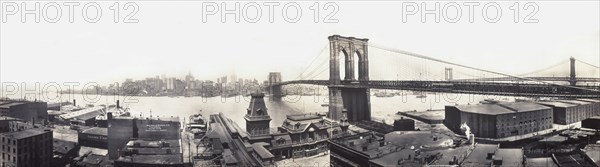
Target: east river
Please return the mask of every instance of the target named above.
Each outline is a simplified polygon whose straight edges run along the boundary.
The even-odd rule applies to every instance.
[[[241,128],[246,128],[243,117],[249,105],[250,96],[238,96],[226,98],[222,97],[213,97],[209,98],[199,97],[169,97],[117,96],[74,94],[61,94],[51,93],[45,94],[41,93],[36,95],[28,95],[28,100],[40,99],[47,102],[68,101],[76,100],[78,106],[95,105],[114,105],[117,99],[119,99],[123,107],[129,108],[132,116],[138,117],[140,116],[179,117],[181,121],[187,121],[188,117],[193,114],[200,113],[207,117],[211,114],[223,113],[229,118],[238,123]],[[474,104],[484,99],[508,100],[504,97],[460,94],[429,94],[424,98],[418,98],[414,95],[407,92],[403,95],[399,95],[392,97],[381,97],[371,96],[371,103],[372,117],[376,120],[384,119],[386,123],[391,124],[396,117],[397,111],[411,111],[413,110],[422,111],[430,109],[443,109],[445,105],[466,104]],[[277,127],[281,125],[286,115],[291,114],[322,112],[327,112],[328,108],[321,105],[328,103],[328,96],[298,96],[291,95],[285,97],[280,101],[272,101],[269,97],[265,97],[265,101],[268,109],[268,114],[272,117],[271,127]],[[10,98],[16,98],[23,97],[23,95],[7,95],[3,95]]]

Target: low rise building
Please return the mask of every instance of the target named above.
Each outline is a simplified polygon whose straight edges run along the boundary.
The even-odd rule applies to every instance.
[[[109,159],[114,160],[118,158],[119,156],[118,150],[122,149],[127,143],[133,139],[156,140],[181,140],[181,133],[180,135],[181,125],[178,117],[156,117],[158,116],[141,118],[131,117],[119,117],[113,118],[112,113],[107,113],[108,131],[107,129],[108,139],[108,149]]]
[[[2,156],[0,160],[0,166],[26,166],[45,167],[50,166],[53,155],[53,134],[51,130],[47,129],[26,129],[26,130],[2,133],[0,135],[2,148],[1,152]]]
[[[73,158],[77,157],[77,154],[78,146],[76,142],[73,142],[61,140],[54,139],[56,140],[53,140],[53,154],[52,165],[50,166],[65,166],[65,165],[70,163]]]
[[[11,99],[0,99],[0,115],[5,116],[16,118],[23,120],[30,121],[41,124],[48,119],[47,106],[47,102],[35,101],[31,101]]]
[[[25,122],[20,119],[7,116],[0,116],[0,133],[8,132],[10,131],[14,131],[12,127],[14,126],[14,123],[12,122]]]
[[[78,133],[78,143],[82,146],[106,149],[108,148],[108,128],[92,127],[92,128],[86,129],[79,132]]]
[[[57,120],[58,122],[62,122],[64,124],[78,125],[85,126],[96,126],[95,117],[105,112],[105,107],[100,106],[96,106],[94,107],[88,108],[81,110],[68,113],[60,115],[58,119]]]
[[[595,117],[591,117],[584,120],[582,120],[582,128],[587,128],[596,130],[600,130],[600,116],[593,116]]]
[[[400,117],[402,118],[400,119],[395,120],[393,126],[394,124],[394,130],[397,131],[414,131],[415,129],[415,121],[411,119],[404,119],[404,117]]]
[[[600,103],[596,100],[588,99],[576,100],[562,100],[542,101],[538,101],[538,103],[543,105],[548,106],[553,108],[553,113],[554,123],[559,124],[566,125],[578,122],[585,119],[595,116],[600,116],[600,110],[598,106]]]
[[[121,151],[119,158],[115,160],[114,167],[128,167],[132,166],[149,167],[183,167],[183,157],[182,150],[180,144],[180,140],[138,140],[130,140]]]
[[[552,128],[553,115],[552,108],[531,102],[500,102],[487,100],[480,103],[481,104],[469,105],[445,106],[445,119],[444,124],[451,130],[458,134],[465,134],[461,126],[464,122],[469,127],[471,132],[477,137],[486,138],[503,138],[536,132]]]
[[[294,115],[287,115],[283,123],[278,129],[278,133],[272,135],[270,151],[279,159],[288,158],[292,157],[297,158],[316,155],[327,151],[327,141],[331,135],[341,134],[341,129],[339,123],[324,118],[324,115],[314,114],[296,114]]]

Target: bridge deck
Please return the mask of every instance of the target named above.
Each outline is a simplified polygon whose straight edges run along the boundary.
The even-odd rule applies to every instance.
[[[577,86],[577,88],[558,85],[525,83],[486,82],[466,81],[390,81],[382,80],[360,81],[348,82],[342,81],[342,84],[336,85],[332,85],[329,80],[297,80],[273,84],[272,86],[280,86],[294,84],[302,84],[319,85],[333,87],[358,88],[392,89],[399,90],[406,90],[432,92],[451,93],[477,94],[486,95],[517,96],[540,97],[556,97],[579,98],[600,98],[600,86]]]

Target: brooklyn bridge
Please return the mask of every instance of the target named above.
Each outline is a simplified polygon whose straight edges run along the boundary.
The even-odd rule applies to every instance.
[[[328,37],[329,45],[323,48],[322,54],[329,49],[329,53],[322,56],[316,56],[306,70],[294,80],[281,81],[281,75],[276,78],[270,77],[268,91],[273,99],[277,100],[286,94],[282,87],[288,85],[303,84],[327,86],[329,93],[329,118],[339,120],[345,111],[350,121],[370,120],[370,89],[380,89],[403,90],[426,92],[452,93],[525,97],[583,98],[600,98],[600,67],[571,57],[552,66],[524,74],[508,74],[459,64],[415,53],[387,47],[369,44],[369,39],[334,35]],[[384,69],[377,73],[377,79],[372,79],[369,66]],[[380,58],[385,61],[372,64]],[[329,71],[329,76],[323,76],[325,71]]]

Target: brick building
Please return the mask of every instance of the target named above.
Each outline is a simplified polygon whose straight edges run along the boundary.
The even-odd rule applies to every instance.
[[[50,166],[50,162],[53,156],[53,135],[51,130],[41,129],[28,129],[23,131],[8,132],[0,134],[2,148],[1,152],[2,156],[0,160],[0,166],[13,166],[36,167],[45,167]]]
[[[565,125],[575,123],[580,121],[591,117],[600,115],[600,101],[596,100],[586,99],[579,99],[575,100],[564,100],[542,101],[537,102],[542,105],[548,106],[553,108],[553,113],[554,123],[559,124]]]
[[[526,134],[548,129],[552,128],[553,117],[552,108],[531,102],[499,102],[486,100],[479,104],[471,105],[445,106],[445,119],[444,124],[451,130],[459,134],[464,134],[460,128],[462,123],[466,123],[470,128],[472,132],[476,137],[489,138],[504,138],[512,136]]]

